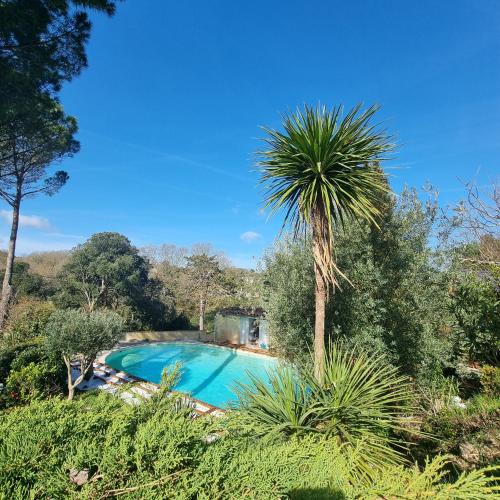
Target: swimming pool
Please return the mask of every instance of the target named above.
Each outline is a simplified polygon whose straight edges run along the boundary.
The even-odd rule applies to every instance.
[[[193,397],[217,407],[224,408],[237,399],[232,390],[236,382],[249,382],[248,371],[262,378],[267,379],[267,371],[277,366],[278,360],[274,358],[233,349],[194,343],[168,342],[131,347],[111,353],[105,359],[106,364],[116,369],[155,383],[160,383],[163,368],[173,364],[179,360],[182,364],[182,376],[180,381],[173,389],[187,393]]]

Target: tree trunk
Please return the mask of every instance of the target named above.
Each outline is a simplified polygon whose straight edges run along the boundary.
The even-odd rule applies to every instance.
[[[84,380],[88,382],[90,380],[91,380],[94,374],[94,369],[93,362],[91,362],[88,369],[86,373],[85,372]]]
[[[315,319],[314,352],[314,376],[319,381],[323,380],[324,368],[325,346],[325,316],[327,296],[327,290],[326,285],[317,264],[315,262]]]
[[[8,315],[13,293],[12,280],[13,269],[17,236],[19,223],[19,216],[21,200],[21,190],[18,188],[15,200],[13,206],[13,214],[12,223],[7,255],[5,271],[2,288],[2,296],[0,302],[0,330],[4,327],[5,321]]]
[[[80,375],[73,381],[72,377],[72,373],[71,358],[63,355],[63,358],[67,368],[67,378],[68,396],[68,400],[72,400],[74,396],[75,389],[84,379],[86,375],[93,363],[92,360],[89,365],[82,356],[80,359]]]
[[[72,400],[74,396],[74,387],[72,379],[72,372],[71,361],[65,357],[64,359],[67,369],[67,378],[68,396],[68,400]]]
[[[315,324],[314,347],[314,376],[320,382],[324,379],[325,350],[325,324],[326,306],[328,295],[328,273],[330,269],[332,261],[332,239],[330,233],[330,229],[323,205],[319,204],[313,214],[312,221],[313,251],[315,279]]]
[[[199,320],[199,330],[202,331],[204,330],[204,323],[205,305],[205,301],[202,297],[200,300]]]

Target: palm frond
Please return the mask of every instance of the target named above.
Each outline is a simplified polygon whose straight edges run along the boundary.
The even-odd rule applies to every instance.
[[[360,103],[342,117],[343,109],[339,106],[329,111],[324,106],[310,107],[306,105],[304,109],[283,116],[283,131],[264,128],[267,136],[264,140],[267,148],[258,152],[258,165],[261,172],[261,183],[266,187],[265,206],[273,214],[281,210],[285,213],[283,227],[292,226],[296,234],[307,226],[311,226],[320,243],[314,256],[325,281],[338,285],[337,276],[343,276],[335,264],[333,253],[333,226],[343,226],[350,218],[367,220],[375,224],[379,214],[378,201],[380,194],[388,191],[388,185],[379,165],[395,147],[385,131],[370,123],[379,106],[372,106],[362,112]]]
[[[301,369],[285,366],[268,373],[268,382],[249,374],[250,382],[237,387],[239,415],[241,425],[260,435],[311,435],[329,438],[348,453],[363,452],[363,469],[358,465],[359,472],[370,476],[370,470],[402,462],[405,444],[392,438],[393,431],[400,429],[413,409],[408,401],[409,381],[398,374],[396,369],[386,364],[382,358],[349,351],[341,344],[332,344],[325,355],[324,365],[325,373],[321,381],[314,377],[307,367]]]

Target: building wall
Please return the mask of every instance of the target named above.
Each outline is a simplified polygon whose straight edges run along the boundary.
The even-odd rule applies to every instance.
[[[219,342],[227,341],[236,344],[248,344],[248,340],[251,322],[256,318],[248,316],[224,316],[218,313],[215,318],[215,340]],[[263,319],[259,319],[259,340],[258,344],[259,348],[263,343],[268,349],[269,345],[269,340],[267,330],[267,322]]]
[[[261,319],[259,323],[259,347],[265,344],[265,348],[269,349],[269,342],[268,325],[267,321],[265,319]]]
[[[215,318],[215,340],[219,342],[227,341],[231,343],[238,344],[240,343],[240,338],[241,334],[240,329],[240,316],[225,316],[217,314]]]
[[[208,337],[205,333],[195,330],[182,330],[178,331],[149,331],[127,332],[122,340],[127,341],[131,341],[135,340],[140,341],[147,340],[158,341],[181,340],[192,340],[190,341],[207,340],[203,337]]]

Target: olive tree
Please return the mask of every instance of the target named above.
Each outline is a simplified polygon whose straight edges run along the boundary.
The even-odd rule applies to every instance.
[[[77,310],[61,310],[53,314],[45,329],[47,346],[50,351],[59,353],[62,357],[67,369],[68,399],[73,400],[75,387],[82,382],[91,369],[98,353],[103,350],[113,348],[123,330],[123,319],[115,313],[111,312],[96,311],[89,313]],[[72,368],[71,363],[77,360],[80,364],[80,374],[74,381],[72,377]]]

